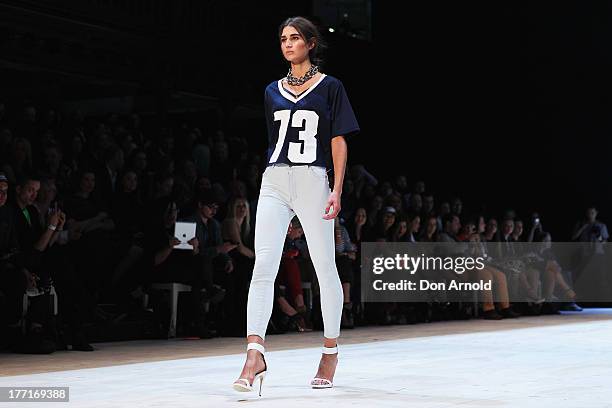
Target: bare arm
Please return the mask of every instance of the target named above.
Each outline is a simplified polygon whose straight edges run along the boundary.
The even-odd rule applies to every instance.
[[[337,191],[340,195],[342,192],[343,181],[345,174],[348,150],[345,138],[342,136],[334,137],[331,141],[332,155],[334,170],[334,186],[333,191]]]
[[[331,148],[334,170],[334,186],[328,200],[323,218],[326,219],[332,219],[337,216],[341,208],[341,197],[347,159],[347,145],[344,136],[338,136],[331,139]],[[333,211],[329,212],[331,207],[333,207]]]
[[[180,241],[175,237],[173,237],[169,239],[169,245],[159,250],[154,256],[154,265],[156,266],[166,261],[166,260],[172,252],[175,246],[181,243],[180,242]]]
[[[227,219],[224,223],[223,227],[224,231],[223,235],[232,242],[237,243],[238,250],[241,254],[250,258],[254,258],[255,256],[254,252],[250,249],[244,245],[241,239],[239,228],[237,222],[233,219]]]
[[[41,252],[43,251],[54,242],[54,236],[55,232],[58,227],[63,227],[63,221],[60,221],[60,211],[54,210],[48,218],[48,222],[47,227],[41,235],[37,242],[34,245],[34,249]]]

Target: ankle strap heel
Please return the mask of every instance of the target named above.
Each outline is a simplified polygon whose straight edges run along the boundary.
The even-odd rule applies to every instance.
[[[234,390],[242,392],[246,392],[255,391],[255,388],[253,386],[255,382],[259,380],[259,396],[261,396],[262,387],[263,381],[267,372],[267,364],[264,357],[265,351],[264,346],[258,343],[253,342],[247,344],[247,351],[253,349],[258,351],[261,353],[264,365],[264,369],[256,373],[253,380],[251,384],[247,378],[240,378],[233,383]]]
[[[265,354],[265,350],[264,346],[258,343],[252,342],[254,343],[248,343],[247,347],[247,351],[253,349],[257,350],[258,351],[263,355]]]
[[[329,379],[316,377],[312,379],[310,384],[312,388],[316,389],[333,388],[333,382]],[[322,347],[322,353],[325,354],[332,355],[338,353],[338,347],[337,345],[334,347]]]
[[[338,347],[336,346],[334,347],[322,347],[322,353],[325,354],[334,354],[338,353]]]

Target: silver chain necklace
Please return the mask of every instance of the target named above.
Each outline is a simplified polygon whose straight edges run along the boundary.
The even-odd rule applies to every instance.
[[[318,72],[319,68],[317,65],[311,65],[307,72],[301,77],[295,77],[292,72],[290,67],[286,78],[287,83],[292,86],[299,86],[303,84],[313,77]]]

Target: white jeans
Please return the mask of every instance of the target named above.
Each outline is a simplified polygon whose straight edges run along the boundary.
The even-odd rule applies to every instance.
[[[255,263],[249,291],[247,309],[247,335],[257,335],[264,339],[267,326],[272,312],[275,281],[289,224],[294,215],[298,215],[308,243],[308,248],[316,273],[320,288],[321,307],[324,327],[324,338],[335,338],[339,337],[343,300],[343,292],[335,262],[334,220],[324,220],[323,217],[330,191],[325,168],[305,165],[297,166],[273,165],[266,168],[263,177],[257,208],[255,224]]]

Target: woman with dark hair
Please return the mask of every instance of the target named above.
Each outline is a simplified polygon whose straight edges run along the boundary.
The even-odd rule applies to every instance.
[[[247,359],[239,378],[232,386],[239,391],[252,391],[254,381],[260,380],[260,389],[267,367],[263,356],[265,332],[272,310],[275,276],[278,271],[288,225],[295,214],[299,217],[309,245],[309,251],[319,280],[322,316],[324,325],[324,347],[317,374],[310,384],[314,388],[331,388],[337,361],[337,347],[343,303],[343,292],[335,262],[334,219],[339,213],[347,156],[346,136],[359,132],[359,127],[342,83],[338,79],[320,72],[318,55],[322,45],[321,35],[313,23],[303,17],[292,17],[283,22],[279,28],[280,47],[284,57],[291,65],[285,78],[272,82],[265,90],[265,116],[267,121],[269,148],[257,209],[255,228],[255,262],[247,306]],[[334,189],[330,190],[327,169],[333,169]]]
[[[426,225],[423,229],[422,235],[419,238],[419,242],[437,242],[438,226],[438,216],[432,213],[427,219]]]
[[[393,228],[392,238],[391,241],[394,242],[417,242],[415,237],[418,232],[420,228],[420,216],[416,213],[411,213],[406,216],[402,216]]]
[[[356,210],[352,219],[348,223],[347,229],[352,242],[356,245],[359,250],[361,242],[371,240],[371,232],[369,226],[367,222],[367,213],[366,208],[360,207]],[[360,259],[360,254],[358,254],[358,259]]]
[[[390,242],[409,242],[409,232],[408,221],[406,216],[401,216],[398,222],[396,222],[391,234]]]

